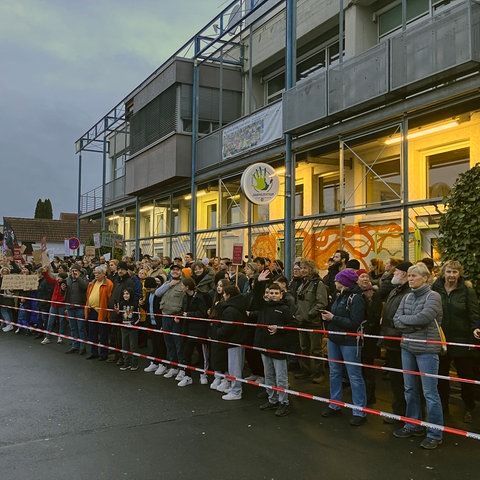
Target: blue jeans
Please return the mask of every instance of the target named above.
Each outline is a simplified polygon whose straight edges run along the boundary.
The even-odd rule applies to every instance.
[[[0,311],[2,319],[6,321],[11,322],[13,321],[13,318],[12,313],[10,307],[6,307],[2,306],[1,308],[0,306]],[[3,323],[2,321],[2,327],[5,327],[9,325],[8,323]]]
[[[64,336],[65,332],[66,323],[64,315],[65,310],[65,306],[57,307],[51,306],[50,308],[48,320],[47,327],[48,332],[52,332],[55,325],[58,320],[59,326],[59,334]],[[45,335],[49,338],[51,338],[51,335]]]
[[[422,376],[404,373],[404,377],[406,408],[406,416],[413,419],[422,420],[422,389],[426,404],[427,419],[429,423],[443,426],[443,414],[441,400],[437,388],[438,378],[432,377]],[[437,354],[428,353],[415,355],[402,348],[402,368],[405,370],[423,372],[438,375],[439,359]],[[427,437],[437,440],[442,440],[442,431],[431,428],[427,428]],[[406,429],[412,429],[419,428],[411,424],[405,424]]]
[[[83,308],[68,308],[67,311],[70,329],[70,333],[72,337],[77,338],[83,341],[87,340],[86,322],[84,318],[85,316],[85,312]],[[86,346],[83,342],[79,342],[78,340],[73,340],[71,345],[73,349],[85,350]]]
[[[48,304],[42,304],[39,306],[38,319],[38,328],[45,330],[48,324],[48,320],[50,307]]]
[[[243,376],[244,361],[245,355],[245,347],[232,347],[228,349],[228,368],[229,374],[237,378],[242,378]],[[231,386],[231,393],[237,395],[242,395],[242,382],[236,381],[232,381]]]
[[[352,394],[352,402],[355,406],[366,407],[366,390],[364,380],[362,375],[361,358],[361,348],[356,346],[344,345],[340,345],[328,339],[328,358],[332,360],[337,360],[357,363],[360,365],[353,365],[336,362],[329,362],[330,374],[330,396],[332,400],[342,401],[342,383],[344,375],[344,369],[346,369],[350,383]],[[354,409],[352,413],[355,416],[366,416],[366,413]],[[341,408],[330,403],[330,408],[335,409]]]
[[[263,354],[261,356],[264,367],[265,385],[274,386],[281,388],[288,389],[288,368],[287,359],[277,359]],[[287,392],[281,392],[269,389],[267,390],[269,402],[273,404],[279,402],[283,404],[289,404]]]
[[[171,335],[167,333],[164,333],[163,337],[166,346],[167,354],[167,360],[178,363],[183,359],[183,348],[184,340],[182,337],[175,335]],[[182,332],[182,322],[178,323],[175,322],[173,317],[166,317],[166,316],[162,318],[162,329],[164,332],[183,333]],[[176,368],[173,364],[169,368]]]

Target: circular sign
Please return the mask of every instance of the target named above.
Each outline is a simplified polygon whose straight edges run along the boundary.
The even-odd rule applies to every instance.
[[[69,239],[69,249],[72,250],[76,250],[79,248],[80,244],[79,238],[73,237]]]
[[[280,184],[278,176],[273,167],[265,163],[256,163],[247,168],[242,175],[241,182],[241,187],[244,194],[249,201],[258,205],[271,203],[276,198],[279,192]]]

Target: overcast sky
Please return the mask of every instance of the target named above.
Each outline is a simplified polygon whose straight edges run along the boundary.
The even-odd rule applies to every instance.
[[[221,0],[0,0],[0,224],[4,216],[32,218],[38,198],[51,198],[55,220],[61,212],[77,212],[78,162],[74,142],[231,2]],[[101,155],[84,161],[84,168],[82,193],[101,185]]]

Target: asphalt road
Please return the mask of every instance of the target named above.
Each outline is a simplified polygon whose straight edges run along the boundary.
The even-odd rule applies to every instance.
[[[323,419],[320,414],[325,404],[301,398],[292,398],[292,413],[286,418],[276,418],[272,412],[259,411],[258,388],[246,386],[242,401],[223,401],[220,394],[196,382],[191,386],[179,389],[174,381],[142,372],[147,360],[141,360],[142,370],[122,372],[114,365],[65,354],[66,346],[53,344],[43,346],[31,337],[0,333],[0,480],[127,479],[141,480],[160,479],[366,479],[478,479],[480,468],[480,441],[447,434],[441,447],[433,452],[419,449],[419,438],[402,440],[392,437],[393,426],[384,424],[381,418],[370,416],[365,426],[351,427],[348,423],[350,416],[348,411],[335,418]],[[292,388],[328,397],[328,387],[292,381]],[[388,411],[386,383],[379,378],[376,408]],[[450,426],[465,428],[459,421],[461,410],[453,404]],[[480,433],[480,420],[476,418],[469,430]]]

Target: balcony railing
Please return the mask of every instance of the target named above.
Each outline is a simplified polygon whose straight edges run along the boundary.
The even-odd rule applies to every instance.
[[[101,209],[103,196],[102,186],[100,186],[81,195],[81,199],[80,206],[81,214],[85,214],[97,210]],[[108,205],[125,197],[125,175],[105,184],[105,205]]]
[[[356,113],[380,106],[390,97],[399,98],[433,87],[478,70],[480,61],[480,6],[477,2],[466,0],[415,25],[362,53],[298,83],[294,88],[284,93],[284,132],[299,133],[328,123],[331,116],[337,117],[341,113]]]

